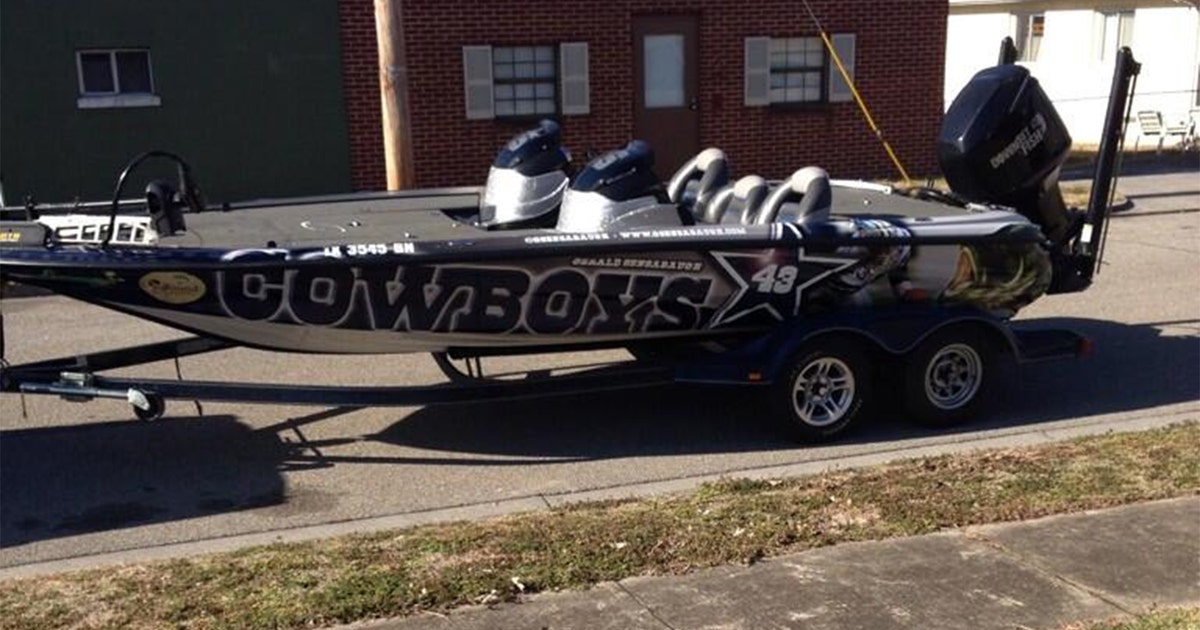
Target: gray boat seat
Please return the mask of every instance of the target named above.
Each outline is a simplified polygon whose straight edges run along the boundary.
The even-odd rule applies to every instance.
[[[754,218],[754,224],[767,224],[778,221],[806,224],[828,220],[832,203],[832,192],[828,174],[820,167],[808,166],[795,171],[790,178],[775,188],[763,203],[761,208]]]
[[[709,223],[739,224],[744,225],[752,224],[754,216],[767,196],[769,188],[767,182],[759,176],[751,175],[742,178],[732,185],[723,188],[717,192],[707,206],[702,220]]]
[[[704,216],[706,208],[715,194],[729,183],[730,171],[725,154],[718,148],[707,148],[686,162],[669,180],[667,188],[667,195],[671,202],[679,205],[699,220]]]

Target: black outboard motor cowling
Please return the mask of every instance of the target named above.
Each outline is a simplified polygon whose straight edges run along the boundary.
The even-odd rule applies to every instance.
[[[1064,244],[1072,235],[1074,223],[1064,204],[1057,178],[1071,146],[1069,133],[1048,97],[1026,68],[1015,65],[1001,65],[978,72],[953,101],[944,118],[938,144],[939,165],[953,191],[972,200],[1013,207],[1041,227],[1048,238],[1056,244]]]

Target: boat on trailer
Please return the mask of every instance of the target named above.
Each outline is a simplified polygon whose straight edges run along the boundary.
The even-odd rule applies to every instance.
[[[770,385],[783,425],[803,440],[831,438],[866,413],[874,374],[885,359],[903,361],[909,412],[936,425],[960,421],[978,405],[999,354],[1032,360],[1076,353],[1086,345],[1069,331],[1020,333],[1005,324],[1019,309],[1046,294],[1084,290],[1098,265],[1114,160],[1135,63],[1128,51],[1119,58],[1092,202],[1086,211],[1065,208],[1056,180],[1071,143],[1062,121],[1028,69],[1006,63],[977,73],[946,113],[939,141],[939,162],[951,189],[905,188],[831,179],[820,167],[806,166],[779,182],[748,174],[736,180],[723,152],[706,148],[664,183],[654,172],[652,149],[640,140],[598,157],[574,174],[557,125],[547,120],[502,147],[483,186],[205,206],[187,162],[161,150],[141,155],[124,169],[108,207],[6,207],[0,227],[2,277],[197,334],[198,338],[12,367],[0,372],[0,391],[128,399],[139,417],[159,417],[166,397],[325,404],[407,404],[552,393],[680,380]],[[452,381],[436,388],[319,388],[111,379],[96,373],[114,367],[232,346],[305,353],[433,353]],[[533,382],[497,382],[457,370],[448,359],[482,356],[613,347],[626,348],[638,359],[629,371],[621,366]],[[149,158],[174,161],[179,184],[151,181],[139,203],[121,201],[132,172]]]

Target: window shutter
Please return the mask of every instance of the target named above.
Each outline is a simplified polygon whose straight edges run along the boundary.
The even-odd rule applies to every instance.
[[[832,45],[851,80],[855,75],[855,50],[856,36],[852,34],[833,34],[831,37]],[[829,102],[847,102],[853,100],[853,92],[842,76],[832,58],[829,61]]]
[[[589,69],[588,44],[583,42],[577,43],[564,43],[560,45],[560,62],[561,100],[562,114],[567,115],[581,115],[590,113]]]
[[[492,46],[463,46],[464,85],[466,114],[467,119],[494,119],[493,77],[492,68]]]
[[[746,106],[759,106],[770,105],[770,58],[769,54],[770,44],[770,37],[751,37],[745,39],[745,55],[744,72],[745,76],[744,95],[744,101]]]

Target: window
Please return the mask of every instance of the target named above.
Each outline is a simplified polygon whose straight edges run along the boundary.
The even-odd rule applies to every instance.
[[[1106,11],[1100,13],[1101,17],[1100,24],[1101,28],[1099,35],[1101,43],[1100,52],[1100,59],[1105,61],[1114,59],[1117,51],[1122,47],[1129,46],[1132,40],[1134,17],[1134,11]]]
[[[819,103],[824,101],[825,72],[827,67],[823,42],[819,37],[784,38],[773,38],[770,42],[770,94],[769,99],[772,104],[785,103]]]
[[[744,105],[751,106],[848,102],[854,99],[852,88],[838,69],[821,39],[817,37],[774,38],[766,37],[749,37],[744,40]],[[854,77],[856,58],[856,35],[851,33],[835,33],[830,36],[832,47],[851,81]]]
[[[587,43],[564,43],[557,46],[551,45],[494,47],[490,46],[463,46],[464,83],[467,119],[481,119],[535,117],[560,114],[571,115],[588,114],[589,106]]]
[[[685,103],[685,41],[683,35],[675,34],[644,35],[643,42],[643,106],[648,109],[670,107],[682,107]]]
[[[76,101],[80,108],[154,106],[161,103],[154,91],[149,50],[143,49],[80,50],[76,57],[80,98]]]
[[[496,117],[551,115],[556,113],[556,63],[554,46],[535,46],[531,47],[493,47],[494,109]]]
[[[1044,35],[1045,21],[1045,14],[1021,13],[1014,14],[1015,22],[1015,30],[1014,39],[1019,49],[1018,61],[1038,61],[1041,43]]]

